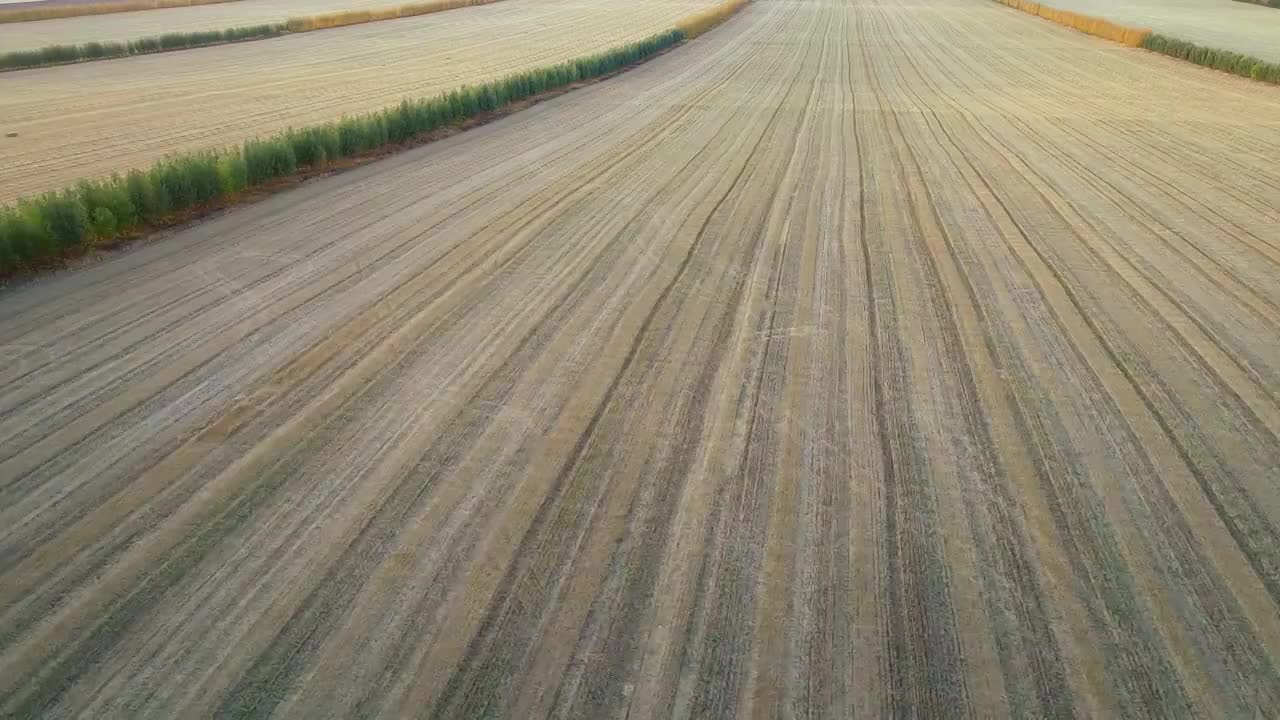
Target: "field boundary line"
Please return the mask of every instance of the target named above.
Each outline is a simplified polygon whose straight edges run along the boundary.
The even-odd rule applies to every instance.
[[[34,7],[5,8],[0,10],[0,24],[4,24],[107,14],[111,14],[159,9],[169,9],[239,1],[237,0],[127,0],[123,2],[111,2],[57,5],[46,5]]]
[[[219,29],[164,34],[119,41],[97,41],[75,44],[58,44],[27,50],[13,51],[0,54],[0,72],[6,72],[191,49],[273,38],[281,36],[419,16],[468,7],[488,5],[502,0],[428,0],[381,8],[345,11],[287,18],[282,22]]]
[[[234,147],[172,154],[145,170],[137,169],[105,178],[84,179],[65,189],[15,201],[14,205],[0,208],[0,281],[65,266],[71,261],[283,191],[309,179],[344,171],[487,123],[565,93],[608,78],[643,63],[710,29],[746,5],[750,0],[728,0],[719,6],[683,19],[667,31],[596,54],[515,73],[478,85],[466,85],[430,97],[402,100],[400,104],[314,126],[251,138]]]
[[[1094,36],[1186,61],[1208,68],[1271,84],[1280,84],[1280,63],[1273,63],[1242,53],[1203,46],[1159,33],[1147,28],[1130,27],[1101,18],[1059,9],[1028,0],[994,0],[998,3],[1048,20]],[[1280,0],[1266,0],[1271,3],[1280,3]],[[1251,0],[1238,0],[1257,4]]]
[[[1280,0],[1236,0],[1234,1],[1250,4],[1273,8],[1280,9]]]

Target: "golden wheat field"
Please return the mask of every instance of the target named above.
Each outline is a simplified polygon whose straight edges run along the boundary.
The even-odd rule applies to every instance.
[[[0,287],[0,716],[23,718],[1248,718],[1273,716],[1280,697],[1280,89],[1099,39],[986,0],[752,0],[726,22],[630,70],[433,143],[308,181],[68,268]],[[508,0],[481,8],[235,46],[21,73],[25,106],[3,91],[1,117],[26,123],[1,160],[7,194],[154,158],[169,148],[212,144],[567,55],[687,21],[708,7],[678,0]]]

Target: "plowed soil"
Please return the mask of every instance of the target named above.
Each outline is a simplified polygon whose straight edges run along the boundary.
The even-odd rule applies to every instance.
[[[95,264],[0,295],[0,653],[0,712],[21,717],[786,717],[1257,717],[1280,707],[1280,91],[1098,40],[982,0],[757,1],[724,26],[631,72],[462,135],[284,193]]]

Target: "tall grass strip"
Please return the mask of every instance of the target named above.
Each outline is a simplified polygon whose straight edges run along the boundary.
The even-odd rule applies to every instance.
[[[284,34],[299,33],[378,21],[418,16],[465,7],[490,4],[500,0],[430,0],[390,7],[289,18],[283,23],[217,30],[167,34],[122,42],[93,42],[76,45],[55,45],[35,50],[19,51],[0,54],[0,72],[146,54],[276,37]],[[746,0],[731,0],[730,4],[740,4]]]
[[[1230,51],[1204,47],[1185,41],[1157,34],[1151,34],[1143,40],[1142,47],[1148,50],[1191,62],[1205,67],[1272,84],[1280,84],[1280,63],[1272,63],[1250,56]]]
[[[410,3],[398,6],[363,10],[355,10],[301,17],[289,18],[285,24],[290,32],[304,32],[386,20],[417,16],[459,8],[489,4],[499,0],[430,0],[426,2]]]
[[[69,189],[19,201],[15,206],[0,208],[0,275],[14,274],[134,233],[194,215],[241,193],[308,170],[325,168],[334,162],[412,142],[434,131],[580,81],[606,75],[646,59],[687,39],[682,29],[674,29],[602,53],[514,74],[476,86],[466,86],[429,98],[403,100],[400,105],[307,128],[289,130],[264,138],[251,139],[238,147],[170,156],[148,169],[80,183]]]
[[[676,27],[683,32],[690,38],[696,37],[722,22],[745,5],[748,0],[728,0],[718,5],[684,19],[679,22]]]
[[[1261,6],[1280,9],[1280,0],[1237,0],[1235,1],[1251,4],[1261,5]]]
[[[1131,28],[1104,19],[1054,8],[1025,0],[995,0],[1000,3],[1027,13],[1039,16],[1085,33],[1124,44],[1131,47],[1140,47],[1145,38],[1153,32],[1149,29]]]
[[[122,0],[118,2],[54,4],[13,8],[0,8],[0,24],[91,15],[108,14],[156,9],[176,8],[238,1],[236,0]]]
[[[173,33],[121,42],[93,42],[76,45],[55,45],[35,50],[8,52],[0,55],[0,71],[13,70],[155,53],[220,44],[275,37],[287,32],[285,24],[269,24],[219,30]]]
[[[1147,29],[1130,28],[1097,18],[1059,10],[1024,0],[995,0],[1003,4],[1103,38],[1188,61],[1202,66],[1273,84],[1280,84],[1280,65],[1236,52],[1205,47],[1159,34]]]

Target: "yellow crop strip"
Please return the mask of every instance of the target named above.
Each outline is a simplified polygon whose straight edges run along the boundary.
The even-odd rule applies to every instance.
[[[1069,11],[1061,10],[1025,0],[997,0],[998,2],[1030,14],[1036,15],[1085,33],[1124,44],[1131,47],[1140,47],[1147,36],[1152,35],[1152,30],[1125,26],[1103,19]]]

